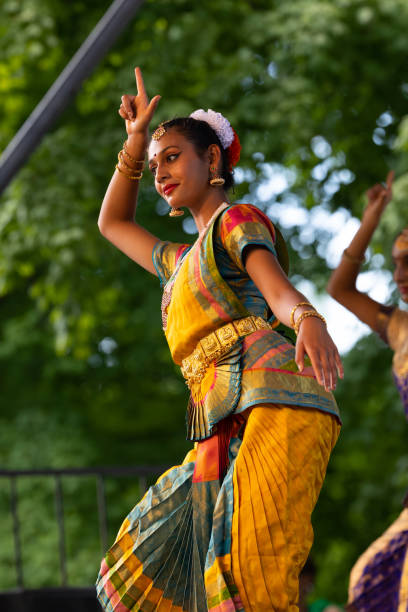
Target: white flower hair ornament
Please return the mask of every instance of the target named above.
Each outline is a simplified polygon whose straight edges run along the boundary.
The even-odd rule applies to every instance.
[[[232,171],[232,167],[236,165],[240,158],[241,145],[237,134],[227,119],[222,114],[211,109],[205,110],[199,109],[190,114],[190,118],[197,120],[206,122],[214,131],[217,135],[223,148],[227,153],[229,165],[229,170]],[[152,139],[158,141],[166,132],[166,121],[160,124],[152,134]]]
[[[220,113],[209,109],[206,111],[199,109],[190,114],[190,117],[194,119],[203,121],[209,124],[211,128],[215,131],[224,149],[228,149],[234,139],[234,132],[229,121]]]
[[[230,169],[231,172],[233,166],[235,166],[239,160],[240,156],[241,147],[238,136],[228,120],[220,113],[209,109],[206,111],[199,109],[190,114],[190,117],[194,119],[206,122],[214,131],[217,135],[223,148],[227,151]]]

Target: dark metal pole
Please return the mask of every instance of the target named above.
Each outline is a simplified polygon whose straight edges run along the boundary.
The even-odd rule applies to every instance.
[[[38,145],[45,133],[49,130],[78,91],[82,83],[92,72],[97,65],[103,58],[138,10],[144,0],[115,0],[74,56],[6,148],[0,160],[0,193],[2,192]]]
[[[23,578],[23,572],[21,548],[20,535],[20,525],[18,515],[18,496],[16,482],[16,477],[12,476],[10,479],[10,491],[11,495],[10,499],[11,511],[13,526],[14,547],[15,553],[15,561],[18,587],[22,589],[24,585]]]
[[[97,500],[98,508],[99,528],[101,547],[101,552],[104,556],[108,547],[108,538],[107,515],[106,500],[104,479],[102,475],[99,474],[96,481],[97,485]]]
[[[61,579],[62,586],[67,586],[68,582],[66,563],[65,534],[64,514],[63,497],[61,478],[58,476],[55,477],[55,502],[56,514],[58,529],[59,552]]]

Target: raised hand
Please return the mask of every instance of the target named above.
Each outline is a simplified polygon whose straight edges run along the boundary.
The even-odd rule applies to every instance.
[[[368,200],[368,202],[363,214],[363,222],[378,225],[381,217],[385,209],[392,198],[392,185],[394,178],[394,172],[392,169],[387,176],[386,183],[379,183],[370,188],[366,193]]]
[[[121,117],[125,119],[127,132],[129,136],[139,134],[147,137],[148,127],[153,116],[161,96],[157,95],[152,98],[150,102],[146,92],[142,75],[140,68],[136,67],[135,72],[137,95],[123,95],[121,99],[121,105],[118,112]]]

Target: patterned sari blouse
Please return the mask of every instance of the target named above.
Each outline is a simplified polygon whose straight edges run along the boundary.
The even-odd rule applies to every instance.
[[[191,353],[202,338],[231,321],[252,315],[259,316],[272,323],[271,329],[260,329],[237,341],[227,354],[210,363],[202,380],[189,386],[191,393],[187,414],[187,438],[193,440],[201,440],[210,436],[216,424],[231,413],[239,413],[251,406],[262,403],[281,404],[318,409],[338,416],[338,409],[334,397],[317,383],[310,364],[300,373],[295,362],[294,346],[272,328],[276,320],[262,295],[248,275],[245,266],[245,252],[248,246],[256,245],[266,249],[276,256],[276,231],[269,218],[252,204],[234,204],[221,211],[200,239],[193,246],[159,241],[154,247],[153,261],[162,285],[173,288],[164,319],[164,330],[173,359],[179,365]]]

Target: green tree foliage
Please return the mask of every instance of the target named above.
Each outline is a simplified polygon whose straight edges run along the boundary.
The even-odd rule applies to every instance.
[[[320,205],[331,212],[343,207],[358,215],[362,210],[362,192],[394,166],[397,170],[396,197],[377,236],[375,250],[386,255],[406,212],[408,120],[405,116],[408,92],[408,4],[403,0],[254,0],[204,0],[196,4],[185,0],[146,0],[134,19],[2,197],[0,204],[0,364],[2,375],[2,397],[0,419],[0,462],[9,468],[128,463],[171,463],[179,460],[189,445],[183,441],[187,388],[169,357],[160,325],[160,289],[157,280],[135,266],[100,237],[96,224],[98,209],[124,137],[123,123],[117,114],[121,94],[134,92],[133,65],[141,65],[150,95],[161,93],[156,122],[204,106],[226,113],[244,144],[235,199],[244,197],[267,207],[274,201],[283,208],[292,201],[311,211]],[[319,593],[344,600],[347,573],[353,560],[397,512],[404,483],[403,421],[389,374],[390,354],[371,339],[362,341],[346,359],[346,380],[337,394],[346,421],[316,516],[318,538],[315,551],[319,569],[317,584]],[[0,7],[0,146],[4,147],[35,106],[110,4],[107,0],[4,0]],[[293,277],[307,277],[323,288],[328,274],[323,256],[328,234],[321,231],[308,246],[300,241],[296,218],[285,233],[291,248]],[[178,222],[168,219],[148,177],[143,181],[139,220],[161,239],[192,241]],[[259,197],[258,188],[268,174],[269,163],[288,169],[288,187],[265,204]],[[58,582],[39,557],[31,566],[32,585]],[[124,514],[138,495],[115,493],[113,516]],[[39,537],[41,522],[33,502],[27,539]],[[2,566],[11,564],[11,544],[0,552]],[[88,565],[96,565],[94,544],[89,544]],[[0,499],[7,504],[7,492]]]

